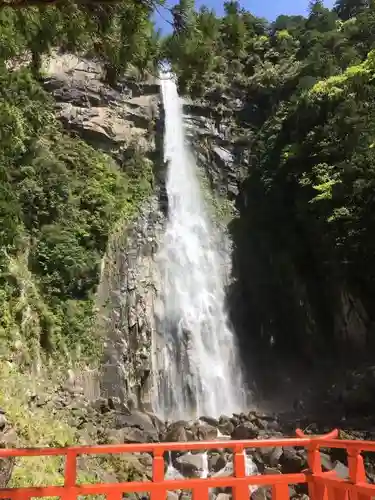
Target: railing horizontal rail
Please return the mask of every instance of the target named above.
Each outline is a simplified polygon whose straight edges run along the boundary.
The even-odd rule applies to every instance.
[[[152,452],[156,450],[171,451],[196,450],[207,449],[233,449],[237,448],[242,450],[248,448],[255,448],[281,446],[298,446],[303,447],[307,445],[312,441],[308,438],[287,438],[283,439],[249,440],[235,441],[237,440],[213,441],[177,442],[165,443],[154,443],[107,445],[87,446],[60,448],[42,448],[0,449],[0,457],[41,456],[47,456],[66,455],[68,451],[79,455],[83,454],[88,455],[121,453]]]
[[[313,436],[311,437],[305,437],[259,440],[241,440],[205,441],[183,442],[123,444],[113,445],[73,446],[62,448],[22,448],[0,449],[0,457],[39,456],[47,456],[66,455],[68,451],[77,455],[84,454],[88,455],[97,454],[108,454],[129,452],[133,453],[140,452],[151,452],[155,450],[172,451],[227,448],[225,449],[239,449],[267,447],[282,446],[297,446],[304,447],[309,444],[312,440],[317,441],[323,440],[327,441],[326,436]],[[335,435],[336,431],[332,431],[328,436]]]
[[[344,448],[348,450],[353,449],[358,449],[364,451],[375,451],[375,441],[355,440],[346,440],[342,439],[338,440],[330,439],[325,439],[321,442],[319,442],[319,447],[332,448]]]
[[[75,494],[80,495],[104,494],[116,491],[125,492],[151,491],[157,488],[162,488],[163,490],[192,489],[200,487],[204,484],[205,488],[217,488],[232,487],[239,484],[244,485],[252,485],[293,484],[298,484],[306,482],[306,476],[303,472],[298,474],[257,476],[249,476],[242,478],[229,477],[200,479],[166,480],[160,483],[144,482],[108,483],[103,483],[84,485],[79,485],[68,488]],[[46,487],[34,487],[22,488],[23,495],[31,497],[54,496],[59,496],[63,494],[66,489],[64,486]],[[0,498],[10,498],[16,489],[9,488],[0,490]]]

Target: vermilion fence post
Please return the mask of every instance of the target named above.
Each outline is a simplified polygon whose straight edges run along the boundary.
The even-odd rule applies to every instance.
[[[335,488],[333,487],[329,487],[328,490],[328,496],[329,500],[348,500],[348,491],[344,489]]]
[[[290,485],[281,483],[272,486],[272,500],[289,500],[289,486]]]
[[[106,494],[106,499],[109,500],[122,500],[123,496],[123,493],[120,491],[114,491],[116,492],[111,492]]]
[[[313,444],[308,447],[308,463],[310,470],[313,474],[321,474],[322,472],[322,468],[320,452],[317,445]]]
[[[159,484],[159,486],[152,490],[151,495],[151,500],[166,500],[166,492],[163,487],[164,477],[164,460],[163,456],[164,454],[164,450],[159,448],[153,450],[153,481],[155,484]]]
[[[208,500],[209,496],[208,486],[203,485],[199,487],[195,487],[192,492],[193,494],[193,500]]]
[[[307,447],[308,463],[310,471],[310,475],[307,477],[309,494],[310,498],[317,500],[328,500],[328,492],[326,487],[324,484],[314,481],[314,476],[320,476],[322,473],[322,467],[319,446],[321,446],[326,439],[337,439],[339,430],[335,429],[324,436],[310,437],[311,441]],[[305,438],[309,437],[300,429],[296,429],[296,435],[301,438]]]
[[[348,456],[349,476],[350,480],[353,484],[364,483],[366,482],[366,476],[364,464],[363,457],[359,448],[354,447],[348,449]],[[366,495],[360,494],[355,491],[350,495],[351,500],[368,500],[369,497]]]
[[[242,478],[246,477],[246,472],[244,451],[242,446],[237,445],[234,450],[233,458],[234,470],[234,476],[237,478]],[[249,486],[245,484],[238,484],[233,487],[233,500],[244,500],[249,498]]]
[[[76,467],[77,455],[74,450],[68,450],[66,454],[65,474],[64,487],[65,491],[64,492],[64,500],[75,500],[76,496],[74,490],[76,483]]]
[[[348,457],[349,475],[350,479],[354,484],[362,482],[366,482],[366,476],[363,459],[359,448],[350,448],[348,451]]]
[[[317,443],[313,443],[308,446],[307,456],[310,473],[311,475],[308,480],[308,485],[309,495],[311,499],[318,500],[328,500],[328,494],[325,486],[326,485],[314,482],[314,475],[318,475],[322,474],[322,468],[320,452]]]
[[[18,490],[15,495],[12,495],[12,500],[29,500],[30,496],[26,494],[20,490]]]

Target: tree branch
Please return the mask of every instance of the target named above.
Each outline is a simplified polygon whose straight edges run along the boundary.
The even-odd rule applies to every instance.
[[[14,8],[25,8],[35,6],[41,6],[46,7],[44,6],[54,5],[61,2],[61,0],[8,0],[6,1],[0,1],[0,9],[7,7]],[[122,0],[75,0],[75,3],[80,4],[104,4],[102,5],[119,3]],[[140,2],[146,4],[150,4],[154,2],[152,2],[139,0]]]

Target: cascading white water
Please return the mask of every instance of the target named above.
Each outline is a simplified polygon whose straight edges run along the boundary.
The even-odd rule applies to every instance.
[[[219,239],[206,213],[205,205],[200,189],[195,161],[185,144],[182,104],[176,85],[170,74],[161,78],[162,95],[165,115],[164,155],[168,166],[166,190],[168,197],[168,221],[163,241],[158,256],[162,277],[162,291],[163,311],[158,330],[162,337],[162,345],[158,344],[154,357],[153,407],[155,412],[165,419],[193,418],[202,415],[216,416],[245,409],[244,392],[233,333],[229,327],[225,306],[225,266],[218,248]]]

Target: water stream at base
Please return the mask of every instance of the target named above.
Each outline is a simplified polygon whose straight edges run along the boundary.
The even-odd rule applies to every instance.
[[[159,336],[154,351],[153,368],[153,409],[162,418],[171,420],[195,418],[201,415],[217,416],[245,409],[245,397],[234,335],[228,324],[228,319],[225,309],[225,265],[218,249],[219,239],[214,226],[208,218],[197,175],[197,166],[185,143],[182,104],[174,80],[168,74],[161,78],[162,95],[165,115],[164,157],[168,165],[166,189],[168,197],[168,219],[163,241],[157,257],[162,277],[161,299],[164,307],[158,325]]]

